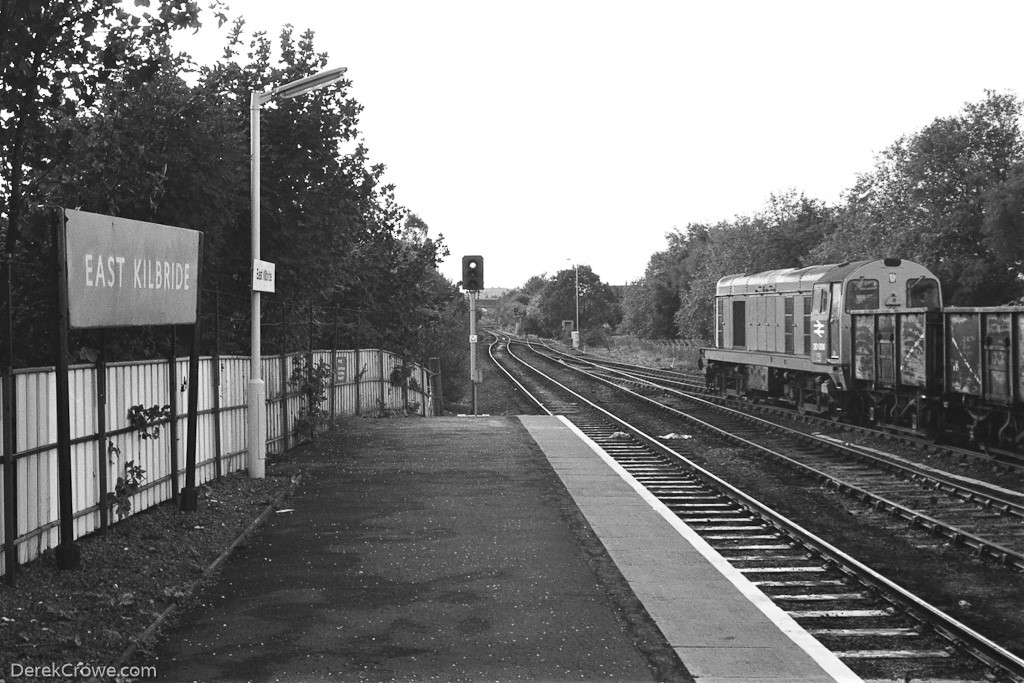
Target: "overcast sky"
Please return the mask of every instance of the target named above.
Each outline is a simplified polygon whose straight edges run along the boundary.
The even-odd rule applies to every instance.
[[[651,254],[666,247],[665,234],[694,222],[714,222],[759,211],[770,195],[791,189],[834,203],[894,140],[983,98],[985,89],[1024,94],[1024,57],[1021,52],[1024,3],[1017,0],[959,2],[894,0],[701,2],[568,0],[467,1],[405,0],[231,0],[231,14],[245,16],[248,28],[276,35],[283,24],[316,31],[316,48],[330,54],[329,66],[347,66],[355,97],[365,108],[359,124],[373,161],[386,164],[399,201],[426,221],[435,237],[442,234],[451,253],[440,270],[458,282],[462,254],[484,255],[486,286],[519,287],[530,275],[553,273],[574,263],[589,264],[606,283],[623,284],[641,277]],[[177,45],[207,63],[218,58],[227,27],[179,40]]]

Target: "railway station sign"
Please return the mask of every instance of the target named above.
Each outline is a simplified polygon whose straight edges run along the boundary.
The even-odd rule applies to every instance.
[[[198,231],[68,209],[64,209],[65,223],[64,235],[68,297],[68,320],[70,328],[92,328],[161,325],[191,325],[196,324],[199,286],[201,235]]]
[[[252,286],[253,291],[272,293],[276,291],[275,287],[276,279],[276,264],[258,259],[253,259],[253,264],[252,273],[253,277]]]

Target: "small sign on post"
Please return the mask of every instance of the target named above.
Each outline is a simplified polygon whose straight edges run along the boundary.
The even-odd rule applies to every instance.
[[[254,258],[252,271],[253,275],[252,282],[252,287],[253,291],[275,293],[276,273],[276,264]]]

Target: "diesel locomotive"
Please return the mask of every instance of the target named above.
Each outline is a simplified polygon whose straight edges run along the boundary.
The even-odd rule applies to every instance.
[[[1024,307],[944,308],[939,280],[927,268],[904,259],[885,259],[734,275],[720,279],[715,292],[715,347],[700,350],[708,389],[720,394],[786,403],[800,411],[905,431],[934,439],[955,431],[985,445],[1019,449],[1024,439]]]

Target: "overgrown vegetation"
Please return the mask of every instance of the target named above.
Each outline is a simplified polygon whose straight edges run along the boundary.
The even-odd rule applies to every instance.
[[[314,364],[308,356],[293,358],[292,372],[288,382],[292,390],[305,396],[305,401],[294,422],[293,429],[300,442],[314,441],[318,435],[328,428],[330,420],[330,412],[323,406],[327,401],[327,391],[330,385],[332,369],[329,364],[322,362]]]
[[[1024,296],[1024,138],[1020,125],[1024,102],[1014,94],[989,92],[981,102],[967,104],[957,115],[938,118],[920,131],[901,137],[877,156],[874,168],[861,174],[837,205],[829,205],[793,189],[770,197],[761,212],[711,224],[694,223],[667,234],[667,248],[651,256],[644,276],[627,288],[621,299],[621,323],[615,331],[645,339],[712,339],[712,302],[717,279],[730,274],[897,256],[924,264],[940,276],[945,301],[952,305],[1002,305]],[[523,333],[558,334],[558,318],[570,319],[571,269],[550,278],[542,275],[507,293],[496,309],[496,321],[510,330],[520,320]],[[584,332],[602,325],[616,326],[616,315],[584,316],[605,306],[602,297],[585,293],[581,266],[581,327]]]
[[[172,0],[139,1],[130,13],[119,0],[88,0],[78,3],[2,3],[0,27],[3,67],[0,114],[0,235],[14,260],[13,328],[19,332],[13,350],[14,366],[49,365],[53,359],[50,217],[32,207],[59,206],[203,231],[202,353],[211,353],[215,338],[221,353],[245,353],[248,348],[249,280],[249,234],[249,92],[266,90],[321,71],[329,56],[317,49],[312,30],[298,35],[287,25],[275,37],[247,33],[242,19],[234,22],[219,62],[197,68],[186,55],[173,54],[169,41],[173,32],[199,26],[200,3]],[[267,103],[261,110],[261,238],[264,252],[277,264],[278,289],[264,304],[265,351],[278,354],[306,346],[308,337],[320,348],[385,348],[425,364],[431,356],[449,355],[434,337],[456,321],[461,292],[437,272],[438,263],[448,252],[442,237],[431,237],[427,224],[395,200],[393,186],[384,181],[384,165],[372,160],[358,123],[362,106],[351,94],[351,82],[344,80],[301,97]],[[108,335],[107,360],[165,357],[169,348],[164,330],[134,329]],[[71,348],[97,346],[92,332],[73,332]],[[214,1],[211,16],[228,23],[227,9]],[[446,363],[455,379],[459,358],[450,356]],[[464,382],[454,380],[445,392],[459,393]]]
[[[575,326],[578,300],[578,319],[581,330],[589,330],[595,343],[600,343],[602,332],[596,332],[597,328],[617,326],[622,318],[618,295],[586,264],[560,271],[551,277],[544,275],[532,277],[523,287],[509,291],[500,298],[490,317],[502,326],[511,327],[518,322],[522,334],[539,334],[551,337],[559,337],[563,328],[563,321],[571,321]]]

